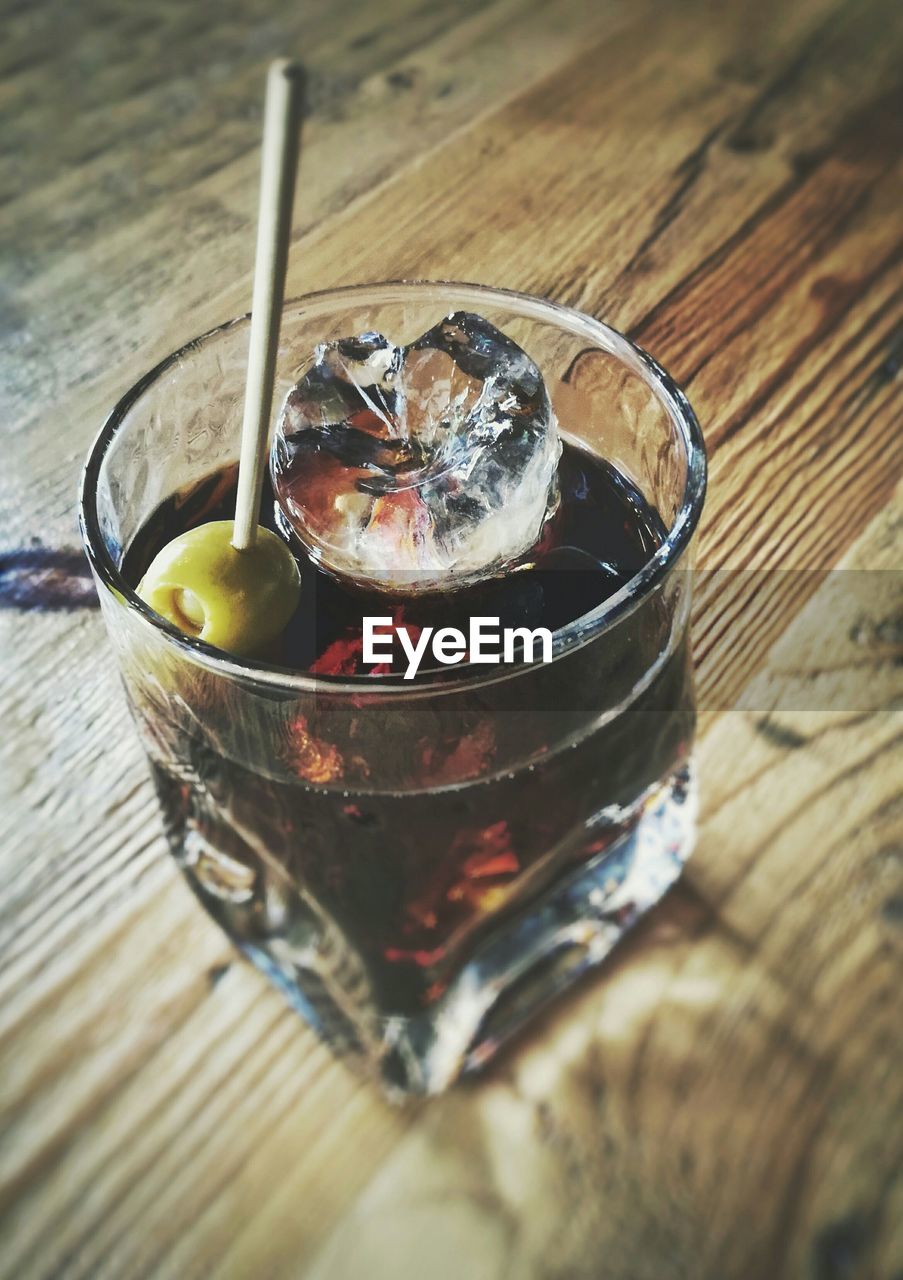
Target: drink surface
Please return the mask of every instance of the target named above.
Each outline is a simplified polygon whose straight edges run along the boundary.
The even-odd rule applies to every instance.
[[[661,521],[638,492],[610,463],[566,443],[559,467],[560,503],[544,527],[540,542],[506,574],[456,591],[431,593],[417,598],[356,589],[319,568],[295,537],[289,538],[303,577],[300,604],[281,641],[265,655],[268,661],[291,669],[338,675],[403,672],[400,650],[395,665],[369,666],[363,662],[362,617],[390,616],[416,636],[416,628],[453,626],[467,634],[470,617],[499,617],[500,627],[545,627],[553,631],[593,610],[634,576],[664,539]],[[136,585],[156,553],[173,537],[206,521],[232,518],[238,468],[228,466],[166,501],[142,528],[129,549],[123,568],[127,580]],[[262,523],[278,531],[273,494],[267,478],[262,505]],[[429,659],[419,669],[430,670]]]
[[[614,629],[571,656],[487,691],[381,707],[376,668],[370,696],[319,696],[320,720],[278,699],[225,703],[245,692],[200,671],[174,677],[172,693],[136,678],[130,690],[139,725],[143,725],[172,849],[197,895],[228,933],[337,1042],[358,1043],[367,1025],[415,1019],[452,996],[456,976],[485,940],[527,912],[554,887],[619,845],[688,762],[694,715],[685,638],[672,642],[671,607],[654,594]],[[303,580],[299,610],[267,661],[296,670],[344,675],[363,674],[361,618],[389,614],[406,626],[455,626],[466,633],[471,615],[499,617],[501,625],[559,628],[592,610],[636,574],[663,539],[660,518],[612,465],[566,443],[559,470],[560,501],[537,546],[506,575],[458,591],[406,600],[357,590],[321,571],[295,543]],[[230,465],[164,503],[139,533],[126,555],[124,575],[135,584],[163,543],[189,527],[233,514],[236,468]],[[266,489],[265,521],[275,528],[272,492]]]

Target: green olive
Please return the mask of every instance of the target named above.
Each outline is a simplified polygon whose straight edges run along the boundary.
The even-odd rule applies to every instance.
[[[259,526],[254,546],[240,551],[232,547],[233,521],[209,522],[177,536],[156,555],[138,586],[137,594],[157,613],[189,635],[239,656],[259,653],[280,634],[297,607],[300,593],[300,573],[289,547],[274,533]]]

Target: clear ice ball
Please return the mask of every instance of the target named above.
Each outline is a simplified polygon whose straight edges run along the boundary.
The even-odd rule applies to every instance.
[[[537,366],[521,348],[486,320],[472,313],[456,312],[404,348],[373,332],[322,344],[282,407],[271,457],[272,478],[281,516],[323,568],[372,589],[406,593],[455,589],[501,571],[533,547],[557,501],[557,471],[561,445],[547,391]]]

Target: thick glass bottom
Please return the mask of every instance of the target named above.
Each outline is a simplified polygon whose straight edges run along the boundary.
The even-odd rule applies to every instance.
[[[601,853],[561,876],[520,909],[494,922],[488,936],[473,946],[443,993],[427,1008],[410,1016],[380,1014],[374,1006],[366,972],[337,930],[325,929],[323,918],[299,916],[297,895],[290,922],[281,906],[278,882],[272,879],[265,903],[255,894],[253,928],[235,898],[197,875],[190,836],[179,858],[190,884],[210,912],[335,1052],[380,1078],[390,1096],[440,1093],[462,1074],[477,1070],[544,1005],[604,959],[635,922],[657,902],[678,877],[695,841],[697,798],[692,761],[686,763],[652,787],[630,808],[610,807],[589,820],[574,837],[580,846],[604,843]]]
[[[538,1010],[600,962],[677,879],[695,843],[697,800],[695,775],[690,761],[644,796],[631,811],[601,814],[589,825],[592,830],[614,824],[623,831],[605,851],[553,887],[479,949],[435,1007],[417,1018],[390,1020],[386,1028],[387,1051],[379,1066],[389,1092],[436,1094],[462,1074],[480,1069]]]

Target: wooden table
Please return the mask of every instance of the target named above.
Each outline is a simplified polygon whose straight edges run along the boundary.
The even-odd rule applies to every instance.
[[[126,5],[9,1],[2,45],[2,413],[3,881],[0,975],[0,1272],[6,1277],[310,1277],[314,1280],[866,1280],[902,1274],[901,1079],[900,517],[901,209],[903,11],[898,0],[680,0],[457,0],[451,3],[254,0]],[[151,789],[78,551],[74,509],[78,469],[105,411],[135,376],[188,337],[248,306],[264,64],[282,51],[303,56],[313,77],[290,280],[292,291],[390,277],[464,278],[527,290],[585,309],[632,333],[684,382],[703,422],[712,460],[695,628],[702,710],[699,755],[704,808],[698,849],[682,882],[604,969],[476,1081],[433,1104],[398,1111],[347,1072],[200,912],[166,853]]]

